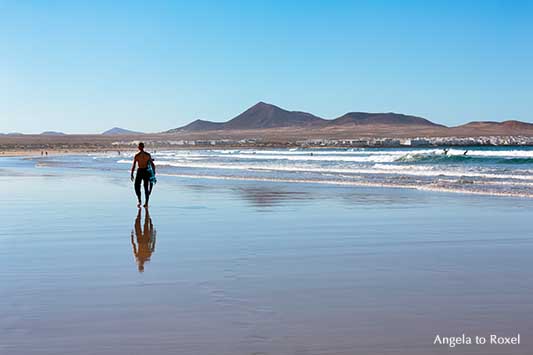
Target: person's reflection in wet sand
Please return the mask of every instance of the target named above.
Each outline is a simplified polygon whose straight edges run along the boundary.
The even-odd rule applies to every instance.
[[[131,232],[131,240],[133,251],[138,267],[139,272],[143,272],[145,262],[149,261],[152,254],[155,250],[156,238],[156,231],[151,220],[148,209],[145,209],[145,215],[144,224],[141,228],[141,209],[140,207],[136,218],[134,231]],[[134,233],[136,238],[136,244],[134,238]]]

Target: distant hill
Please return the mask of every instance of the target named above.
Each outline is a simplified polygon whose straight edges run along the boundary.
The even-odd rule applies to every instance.
[[[331,119],[325,119],[306,112],[296,111],[289,111],[274,105],[263,102],[259,102],[242,113],[226,122],[214,122],[203,120],[197,120],[187,125],[164,132],[205,139],[219,138],[219,139],[248,137],[275,140],[291,139],[295,140],[313,137],[323,138],[370,137],[432,137],[455,136],[459,137],[523,135],[528,136],[533,136],[533,124],[514,120],[499,122],[472,122],[458,127],[449,127],[435,123],[422,117],[391,112],[383,113],[349,112],[339,117]]]
[[[328,125],[368,125],[372,124],[399,125],[408,125],[431,126],[442,126],[420,117],[407,115],[394,113],[376,113],[354,112],[350,112],[336,119],[329,121]]]
[[[289,111],[268,103],[260,102],[227,122],[220,123],[202,120],[197,120],[185,126],[167,131],[166,133],[212,131],[219,130],[223,131],[230,130],[234,131],[239,130],[256,130],[278,128],[310,128],[314,129],[327,128],[331,128],[362,125],[387,125],[394,126],[398,125],[407,126],[411,125],[416,126],[439,127],[444,127],[421,117],[407,115],[394,113],[377,113],[351,112],[335,119],[328,120],[309,113],[298,111]]]
[[[323,124],[325,120],[309,113],[297,111],[288,111],[271,104],[260,102],[229,121],[223,124],[223,129],[234,129],[238,130],[243,129],[262,129],[269,128],[292,127],[306,127]]]
[[[453,128],[474,129],[492,129],[496,128],[498,129],[521,130],[519,129],[528,130],[533,130],[533,124],[525,122],[514,120],[508,120],[503,122],[487,121],[476,121],[470,122],[466,124],[455,127]]]
[[[39,134],[42,134],[40,135],[56,136],[65,135],[65,133],[57,131],[45,131]]]
[[[452,135],[463,135],[461,136],[469,135],[522,135],[531,136],[533,133],[533,124],[514,120],[508,120],[503,122],[487,121],[478,121],[470,122],[466,124],[449,128],[448,133]]]
[[[240,130],[261,129],[291,127],[307,127],[322,124],[325,120],[308,113],[296,111],[288,111],[271,104],[259,102],[234,118],[227,122],[220,123],[202,120],[197,120],[185,126],[167,131],[164,133],[189,132],[215,130]]]
[[[133,131],[117,127],[114,127],[102,133],[102,135],[128,135],[143,134],[145,133],[134,131]]]
[[[185,126],[178,128],[169,130],[163,133],[187,132],[196,131],[204,131],[217,130],[222,128],[224,124],[220,123],[198,119]]]

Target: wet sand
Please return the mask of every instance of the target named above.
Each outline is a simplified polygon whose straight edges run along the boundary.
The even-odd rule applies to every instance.
[[[533,272],[531,265],[533,234],[530,221],[533,202],[527,199],[474,196],[396,189],[361,188],[261,182],[201,180],[160,176],[154,191],[149,224],[144,210],[137,225],[138,211],[127,175],[113,172],[98,174],[83,171],[5,167],[0,164],[0,183],[4,186],[0,208],[0,262],[2,273],[0,288],[0,354],[215,354],[220,355],[259,354],[532,354]],[[521,334],[521,345],[459,345],[455,348],[433,345],[435,335],[459,336],[463,333],[472,336]]]

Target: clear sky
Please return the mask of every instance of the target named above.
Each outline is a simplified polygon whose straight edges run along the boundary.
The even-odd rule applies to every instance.
[[[443,124],[454,125],[473,120],[493,120],[516,119],[533,122],[533,0],[425,1],[311,1],[222,1],[34,1],[0,0],[0,132],[37,133],[48,129],[74,133],[97,133],[114,126],[143,131],[159,131],[177,127],[199,118],[223,122],[261,100],[289,109],[307,111],[326,118],[336,117],[348,111],[395,112],[420,115]]]

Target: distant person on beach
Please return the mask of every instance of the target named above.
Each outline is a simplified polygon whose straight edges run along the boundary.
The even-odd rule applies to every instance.
[[[135,155],[132,166],[131,171],[131,181],[135,181],[134,186],[136,194],[138,199],[138,203],[137,207],[141,208],[141,182],[143,182],[144,189],[145,195],[145,202],[144,207],[148,207],[149,198],[153,187],[153,178],[152,173],[155,177],[155,165],[152,158],[150,154],[144,151],[144,143],[140,142],[138,145],[139,152]],[[137,172],[134,179],[134,174],[136,165],[138,165]],[[149,165],[152,171],[150,173]]]
[[[143,272],[145,262],[149,261],[152,254],[155,250],[156,238],[156,232],[149,214],[148,209],[146,209],[144,223],[141,228],[141,209],[139,209],[135,222],[134,229],[131,233],[131,241],[134,257],[135,257],[139,272]]]

